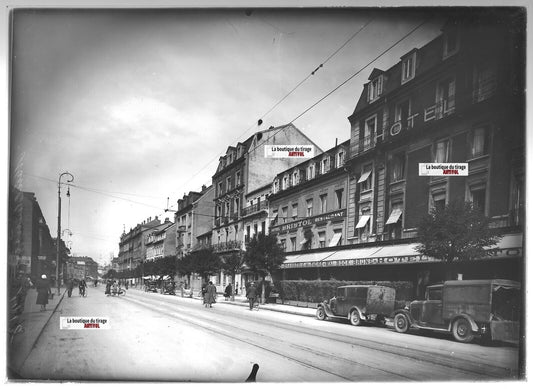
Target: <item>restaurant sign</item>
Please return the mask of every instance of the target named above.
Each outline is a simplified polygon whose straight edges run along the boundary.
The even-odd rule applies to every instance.
[[[269,232],[284,232],[302,227],[310,226],[317,223],[330,221],[331,220],[342,219],[346,217],[346,208],[341,210],[335,211],[313,217],[308,218],[299,220],[292,222],[280,225],[271,227]]]

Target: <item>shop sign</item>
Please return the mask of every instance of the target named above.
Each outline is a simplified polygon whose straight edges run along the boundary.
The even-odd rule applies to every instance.
[[[422,255],[413,255],[411,256],[403,256],[385,257],[367,258],[345,259],[314,262],[303,262],[282,264],[281,268],[295,268],[318,267],[346,267],[357,266],[394,264],[413,263],[417,263],[440,262],[440,260]]]
[[[269,232],[284,232],[302,227],[310,226],[317,223],[329,221],[346,217],[346,209],[335,211],[329,213],[316,216],[277,226],[271,227]]]

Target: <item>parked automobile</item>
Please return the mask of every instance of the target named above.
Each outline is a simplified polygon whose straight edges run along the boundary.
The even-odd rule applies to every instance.
[[[466,343],[470,342],[477,336],[486,336],[493,340],[498,340],[512,342],[518,342],[521,299],[520,283],[508,280],[496,279],[492,280],[463,280],[447,281],[443,283],[427,287],[426,291],[425,300],[413,301],[404,308],[395,312],[394,317],[394,327],[397,332],[404,333],[413,328],[451,333],[457,341]]]
[[[317,319],[324,320],[327,318],[335,318],[348,319],[352,325],[358,326],[363,322],[372,322],[385,325],[385,318],[390,316],[394,312],[395,304],[395,289],[386,286],[370,285],[348,285],[337,288],[336,295],[328,301],[327,300],[319,304],[317,308],[316,315]]]

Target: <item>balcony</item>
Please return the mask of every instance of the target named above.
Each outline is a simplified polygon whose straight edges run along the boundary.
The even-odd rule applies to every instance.
[[[371,135],[364,137],[362,143],[363,151],[369,150],[375,146],[375,139],[374,135]]]
[[[244,216],[249,215],[256,212],[267,209],[267,202],[265,201],[261,201],[257,204],[255,204],[251,206],[247,207],[242,210],[241,215]]]
[[[230,241],[221,243],[215,244],[213,244],[212,247],[213,251],[219,253],[221,252],[234,251],[238,250],[242,248],[242,241]]]

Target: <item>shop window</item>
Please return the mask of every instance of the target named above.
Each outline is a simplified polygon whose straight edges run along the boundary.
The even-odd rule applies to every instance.
[[[261,233],[264,235],[266,235],[266,223],[267,222],[263,221],[261,223]]]

